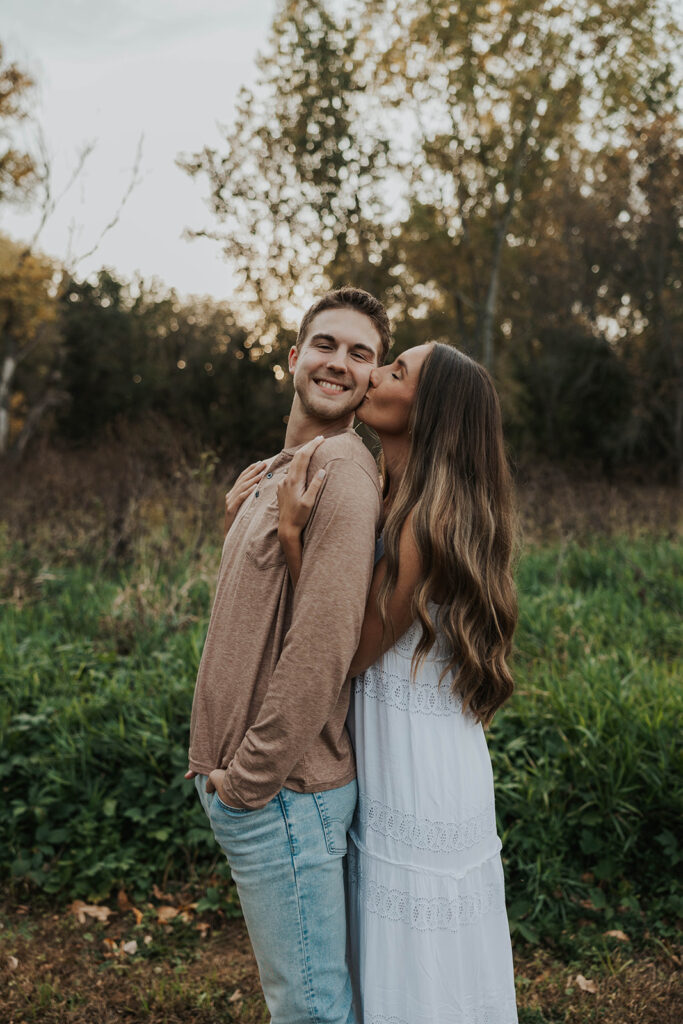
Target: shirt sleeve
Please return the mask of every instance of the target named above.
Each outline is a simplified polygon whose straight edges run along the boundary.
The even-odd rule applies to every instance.
[[[333,713],[359,640],[372,573],[375,537],[380,511],[378,487],[366,471],[352,460],[339,458],[327,463],[325,483],[306,531],[300,577],[294,594],[291,625],[265,697],[254,723],[248,730],[227,769],[219,795],[231,807],[254,809],[265,805],[278,791]]]

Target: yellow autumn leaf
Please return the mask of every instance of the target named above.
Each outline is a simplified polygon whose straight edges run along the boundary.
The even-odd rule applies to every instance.
[[[80,924],[85,924],[87,917],[95,918],[106,923],[113,910],[105,906],[89,905],[81,900],[76,900],[69,905],[67,909],[76,915],[77,919]]]
[[[630,942],[630,939],[628,935],[622,931],[617,929],[618,930],[609,930],[603,933],[605,937],[612,937],[624,942]]]
[[[174,919],[178,914],[178,908],[168,905],[164,905],[157,908],[157,919],[159,923],[167,923]]]

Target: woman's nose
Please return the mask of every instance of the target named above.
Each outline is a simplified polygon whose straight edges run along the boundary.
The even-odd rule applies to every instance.
[[[378,385],[380,377],[379,378],[379,373],[377,367],[371,371],[370,375],[369,380],[370,387],[376,388]]]

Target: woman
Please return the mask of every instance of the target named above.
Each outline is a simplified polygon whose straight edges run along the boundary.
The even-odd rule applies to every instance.
[[[513,532],[511,484],[504,452],[499,402],[487,371],[451,346],[432,344],[409,349],[390,365],[375,370],[357,417],[375,430],[382,444],[385,523],[358,649],[351,668],[356,680],[349,722],[357,757],[359,803],[349,839],[349,920],[352,969],[358,1019],[367,1024],[510,1024],[517,1019],[499,840],[496,833],[492,771],[483,729],[513,690],[507,662],[518,611],[511,571]],[[316,478],[306,489],[305,471],[312,449],[300,453],[280,491],[280,537],[295,586],[300,571],[303,527],[322,481]]]

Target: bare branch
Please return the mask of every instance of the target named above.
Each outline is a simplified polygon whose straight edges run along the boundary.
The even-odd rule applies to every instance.
[[[118,206],[109,222],[105,225],[92,247],[76,259],[73,269],[81,262],[94,254],[100,246],[105,237],[118,223],[124,209],[134,190],[141,181],[139,173],[142,160],[144,133],[139,138],[135,157],[131,172],[129,183],[122,197]]]

